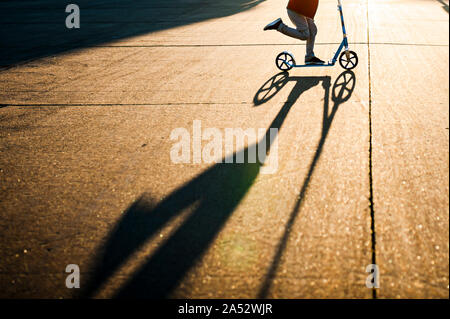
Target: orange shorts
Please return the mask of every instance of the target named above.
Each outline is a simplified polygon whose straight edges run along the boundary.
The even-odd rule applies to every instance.
[[[314,19],[315,14],[317,10],[319,0],[289,0],[288,4],[287,9],[291,10],[301,15]]]

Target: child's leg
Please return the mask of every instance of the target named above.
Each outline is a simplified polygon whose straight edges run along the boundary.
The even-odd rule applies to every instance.
[[[314,47],[315,39],[317,32],[317,28],[315,24],[313,19],[308,18],[302,15],[296,13],[288,9],[287,12],[290,19],[296,27],[296,29],[291,28],[284,24],[281,18],[275,20],[264,27],[264,30],[276,30],[288,36],[301,40],[307,40],[306,47],[305,64],[321,64],[326,63],[314,55]]]
[[[310,57],[314,56],[314,48],[315,38],[317,34],[317,28],[315,24],[313,19],[309,18],[306,18],[309,29],[309,38],[307,39],[306,48],[306,57]]]
[[[288,9],[287,12],[289,17],[292,22],[296,27],[295,29],[289,27],[282,22],[278,28],[278,31],[288,36],[301,40],[310,40],[310,33],[307,18],[292,11]]]

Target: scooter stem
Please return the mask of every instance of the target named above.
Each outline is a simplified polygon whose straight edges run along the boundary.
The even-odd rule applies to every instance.
[[[338,10],[340,14],[342,28],[344,41],[345,45],[345,53],[348,60],[350,57],[348,48],[348,44],[346,32],[344,20],[342,8],[341,0],[338,0]]]

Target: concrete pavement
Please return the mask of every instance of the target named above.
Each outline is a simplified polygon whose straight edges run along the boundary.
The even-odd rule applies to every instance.
[[[261,27],[278,16],[288,21],[283,2],[269,0],[246,3],[239,1],[141,1],[126,14],[116,8],[128,8],[123,1],[82,8],[81,33],[68,34],[59,15],[66,16],[49,1],[45,7],[29,9],[45,40],[52,36],[58,48],[47,42],[36,50],[37,43],[11,45],[1,59],[0,84],[0,183],[0,252],[0,297],[65,298],[78,297],[303,298],[448,298],[448,88],[448,8],[440,1],[370,1],[345,0],[344,11],[351,47],[359,55],[359,66],[350,73],[339,67],[296,69],[287,75],[278,72],[273,61],[278,52],[289,49],[300,61],[305,45],[275,32],[263,32]],[[170,159],[172,130],[185,127],[192,135],[194,121],[201,121],[203,128],[279,129],[275,144],[270,145],[270,157],[278,156],[278,171],[274,174],[262,174],[258,164],[175,164]],[[335,1],[321,0],[316,20],[318,28],[316,55],[329,59],[342,38]],[[81,292],[65,288],[67,264],[79,264],[81,271]],[[366,266],[375,262],[380,268],[380,288],[375,291],[366,287]],[[12,3],[1,3],[4,8],[19,11]],[[21,21],[21,30],[28,30],[27,21]],[[64,39],[77,40],[70,46]]]

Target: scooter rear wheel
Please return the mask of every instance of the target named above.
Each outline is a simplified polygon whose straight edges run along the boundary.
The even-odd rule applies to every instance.
[[[281,52],[276,58],[276,67],[282,71],[288,71],[293,68],[294,64],[295,66],[295,61],[293,55],[288,52]]]
[[[357,54],[353,51],[348,51],[349,57],[348,59],[345,51],[341,53],[339,58],[339,62],[342,68],[349,70],[352,69],[356,67],[358,63],[358,58]]]

